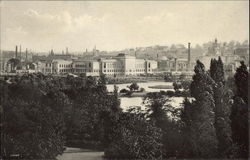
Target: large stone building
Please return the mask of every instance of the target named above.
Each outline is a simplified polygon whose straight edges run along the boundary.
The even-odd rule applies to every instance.
[[[38,71],[43,73],[46,74],[64,74],[69,73],[78,74],[76,75],[84,74],[87,76],[100,76],[100,74],[104,74],[107,76],[132,76],[146,74],[152,74],[157,70],[158,66],[156,61],[152,60],[140,59],[136,59],[136,57],[121,53],[114,57],[95,59],[52,59],[48,58],[47,60],[40,60],[38,63],[38,67],[39,67]]]

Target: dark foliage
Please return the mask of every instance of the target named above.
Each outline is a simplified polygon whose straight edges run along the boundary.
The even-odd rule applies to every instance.
[[[183,150],[181,153],[180,157],[191,158],[209,158],[216,157],[217,146],[217,142],[215,130],[214,125],[214,109],[213,90],[212,86],[214,82],[211,78],[205,71],[204,65],[198,60],[195,69],[195,74],[192,81],[190,91],[191,89],[191,95],[196,99],[191,103],[186,99],[184,102],[184,106],[181,117],[182,117],[183,127],[182,133],[190,138],[184,138],[183,146]]]
[[[122,113],[113,128],[112,141],[109,146],[105,150],[105,157],[109,159],[161,159],[162,155],[162,149],[161,138],[162,134],[161,130],[145,118],[145,116],[140,112],[142,111],[136,112],[133,109],[126,113]]]
[[[1,82],[1,91],[4,96],[1,102],[2,109],[1,116],[1,122],[2,126],[1,135],[1,152],[3,157],[7,159],[16,154],[21,158],[26,159],[52,159],[63,152],[64,140],[63,132],[64,130],[64,110],[67,110],[70,105],[70,103],[64,93],[60,92],[57,86],[60,86],[60,82],[52,80],[51,77],[46,77],[40,74],[33,74],[31,75],[26,75],[12,79],[12,83]]]
[[[225,87],[225,82],[223,65],[220,56],[218,60],[214,59],[211,60],[210,71],[210,75],[211,77],[215,82],[213,86],[214,93],[215,109],[214,108],[215,116],[215,126],[218,143],[218,156],[223,158],[227,158],[229,154],[228,154],[230,149],[229,146],[231,146],[231,133],[229,116],[230,114],[230,106],[231,106],[228,102],[230,97],[226,97],[226,92],[228,92]]]
[[[234,157],[237,158],[247,158],[249,155],[249,130],[248,117],[249,113],[248,108],[248,73],[246,65],[242,62],[241,61],[241,66],[237,69],[234,77],[236,86],[236,91],[235,95],[233,99],[233,104],[230,117],[231,121],[232,137],[234,144],[235,148],[234,153]]]

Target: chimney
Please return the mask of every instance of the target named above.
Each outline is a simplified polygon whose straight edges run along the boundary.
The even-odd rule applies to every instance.
[[[190,50],[190,45],[191,43],[189,41],[188,46],[188,70],[190,70],[191,66],[191,56],[190,53],[191,55]]]
[[[66,47],[66,55],[68,55],[68,47]]]
[[[51,55],[54,55],[54,52],[52,48],[51,51]]]
[[[20,56],[19,54],[20,61],[22,56],[21,49],[21,44],[20,46],[20,54],[19,52]]]
[[[28,51],[26,47],[26,52],[25,52],[26,54],[25,57],[26,55],[25,59],[27,62],[28,58]]]
[[[175,71],[177,71],[177,58],[174,58],[175,62]]]
[[[15,54],[14,58],[17,58],[18,49],[18,45],[17,47],[16,45]]]
[[[158,60],[159,57],[157,53],[157,55],[157,62],[159,59]]]

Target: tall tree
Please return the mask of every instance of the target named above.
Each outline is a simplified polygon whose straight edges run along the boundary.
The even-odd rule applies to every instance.
[[[238,148],[236,152],[236,158],[247,158],[249,155],[249,138],[248,117],[248,73],[246,65],[242,62],[241,61],[241,66],[237,69],[234,77],[236,86],[237,87],[232,108],[230,117],[231,121],[232,137],[234,144],[238,146]]]
[[[189,102],[184,108],[185,114],[184,126],[187,128],[186,131],[189,131],[189,137],[184,144],[187,145],[182,149],[192,148],[188,155],[182,155],[186,158],[211,158],[216,156],[217,145],[217,141],[216,136],[214,125],[214,108],[213,91],[212,86],[214,82],[211,78],[207,73],[203,64],[198,60],[194,70],[195,74],[192,81],[190,91],[191,89],[191,96],[195,98],[191,105]]]
[[[213,97],[215,102],[215,110],[214,108],[215,116],[215,125],[216,133],[218,141],[218,153],[220,157],[226,157],[228,154],[229,146],[231,146],[231,133],[229,116],[230,114],[230,105],[226,102],[229,98],[225,97],[226,91],[224,86],[225,82],[223,64],[221,59],[220,56],[218,60],[214,59],[211,60],[210,71],[210,75],[211,77],[215,82],[213,86],[214,93]]]
[[[244,61],[241,61],[241,65],[238,69],[237,67],[236,74],[234,76],[235,80],[236,88],[237,86],[236,96],[237,96],[241,97],[244,101],[244,102],[248,103],[248,71],[247,67],[244,63]]]
[[[223,63],[221,59],[221,57],[219,57],[218,60],[214,59],[211,59],[210,68],[210,75],[213,80],[217,83],[221,82],[222,83],[224,84],[225,82],[224,72]]]

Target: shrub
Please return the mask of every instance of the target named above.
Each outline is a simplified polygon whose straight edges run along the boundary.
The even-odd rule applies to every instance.
[[[138,91],[143,92],[146,90],[144,88],[139,88],[141,89]]]
[[[122,89],[121,88],[120,93],[128,93],[130,91],[126,89]]]

